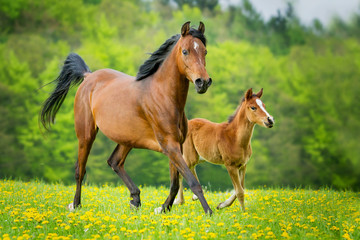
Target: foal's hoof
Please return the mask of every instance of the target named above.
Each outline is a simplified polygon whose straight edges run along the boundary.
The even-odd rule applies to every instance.
[[[69,203],[71,204],[67,205],[67,207],[66,207],[70,212],[74,212],[75,210],[74,204],[73,203]]]
[[[184,200],[181,200],[177,198],[177,200],[176,198],[173,204],[174,205],[180,205],[184,204]]]
[[[219,210],[228,206],[223,202],[221,203],[217,206],[218,211]]]
[[[198,197],[194,194],[192,197],[193,202],[194,201],[198,200]]]
[[[154,211],[155,214],[159,214],[163,212],[163,208],[161,207],[157,207],[159,208],[155,208]]]

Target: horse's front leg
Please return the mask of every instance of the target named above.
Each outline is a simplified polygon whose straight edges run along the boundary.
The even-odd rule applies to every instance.
[[[125,160],[128,154],[132,148],[127,146],[121,145],[117,145],[115,149],[112,154],[108,160],[108,164],[116,173],[123,181],[129,190],[130,192],[130,196],[133,200],[130,200],[130,207],[134,207],[137,208],[141,206],[140,195],[140,191],[139,189],[134,183],[125,170],[124,167]]]
[[[182,156],[180,149],[180,145],[177,141],[166,140],[167,144],[162,146],[164,155],[165,153],[170,159],[172,165],[176,168],[185,179],[193,193],[198,197],[200,201],[205,212],[206,213],[212,214],[212,211],[209,206],[205,198],[200,184],[190,170]],[[178,182],[176,187],[172,188],[173,192],[177,188],[175,194],[171,194],[171,199],[169,199],[169,202],[173,203],[175,197],[178,189]],[[177,182],[179,181],[177,176]]]
[[[170,192],[168,197],[163,205],[155,210],[156,213],[165,212],[166,212],[166,210],[170,211],[172,206],[174,203],[175,198],[179,190],[179,173],[174,165],[169,160],[170,176]]]

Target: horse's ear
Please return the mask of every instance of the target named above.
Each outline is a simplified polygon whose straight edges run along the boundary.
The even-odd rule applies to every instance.
[[[251,99],[253,94],[252,89],[251,87],[250,89],[248,89],[245,95],[245,99],[247,100]]]
[[[181,34],[183,37],[187,35],[190,30],[190,21],[189,21],[185,23],[184,23],[181,29]]]
[[[203,22],[200,21],[198,29],[198,31],[200,31],[203,35],[205,31],[205,26]]]
[[[259,98],[261,98],[261,97],[263,93],[263,88],[261,88],[261,90],[255,95]]]

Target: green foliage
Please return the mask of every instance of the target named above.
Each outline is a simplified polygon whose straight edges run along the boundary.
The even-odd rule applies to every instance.
[[[215,122],[224,122],[233,113],[247,89],[252,88],[257,91],[264,87],[263,101],[268,111],[276,118],[276,125],[272,130],[256,126],[252,142],[253,155],[247,169],[246,187],[266,185],[287,185],[292,186],[311,185],[315,187],[329,185],[339,188],[360,189],[360,163],[359,132],[360,126],[359,89],[360,61],[359,24],[360,14],[356,13],[348,23],[336,18],[328,29],[317,20],[310,26],[303,26],[290,5],[284,13],[280,12],[266,23],[248,0],[242,1],[241,5],[222,10],[216,1],[177,1],[178,7],[165,0],[144,1],[140,0],[112,1],[108,0],[64,1],[11,1],[1,0],[0,8],[0,178],[13,177],[25,179],[40,178],[49,181],[61,181],[68,184],[73,182],[74,166],[77,156],[77,140],[74,132],[73,105],[76,88],[71,90],[58,114],[51,132],[47,133],[39,129],[38,116],[42,103],[55,86],[49,82],[56,78],[66,56],[72,51],[79,53],[92,71],[103,68],[112,68],[134,76],[142,62],[167,39],[174,34],[178,34],[183,23],[190,20],[195,28],[200,20],[205,23],[208,42],[207,70],[213,80],[213,84],[205,95],[197,95],[191,83],[186,108],[187,118],[205,118]],[[162,154],[135,149],[130,152],[125,166],[131,176],[137,184],[156,185],[167,185],[169,180],[168,159]],[[106,182],[121,182],[119,178],[106,163],[116,145],[99,132],[88,161],[86,181],[99,184]],[[197,169],[201,183],[214,190],[233,188],[225,168],[202,163]]]

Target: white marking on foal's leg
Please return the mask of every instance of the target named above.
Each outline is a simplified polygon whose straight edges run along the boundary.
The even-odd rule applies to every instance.
[[[154,211],[155,214],[160,214],[162,211],[162,207],[157,207],[159,208],[155,208]]]
[[[235,193],[231,195],[228,199],[221,203],[217,206],[217,209],[221,209],[229,206],[233,203],[236,198],[236,194]]]
[[[67,207],[67,208],[70,212],[74,212],[75,210],[74,204],[72,203],[70,203]]]
[[[198,197],[194,194],[192,197],[193,202],[194,201],[198,200]]]

